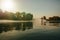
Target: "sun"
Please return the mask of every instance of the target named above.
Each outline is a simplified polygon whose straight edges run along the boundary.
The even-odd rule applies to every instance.
[[[1,3],[1,9],[4,10],[8,11],[13,10],[14,6],[13,2],[11,1],[13,0],[2,0]]]

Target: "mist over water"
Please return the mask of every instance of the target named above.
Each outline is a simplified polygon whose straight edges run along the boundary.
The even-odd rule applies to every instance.
[[[60,30],[60,23],[49,23],[47,22],[46,24],[41,25],[41,19],[36,19],[32,21],[26,21],[26,22],[23,21],[23,22],[7,22],[7,23],[0,23],[0,40],[23,40],[26,39],[26,40],[29,39],[29,40],[32,40],[30,39],[30,35],[32,37],[33,40],[37,38],[38,39],[38,38],[41,38],[42,39],[44,38],[44,39],[50,38],[51,39],[51,38],[59,37],[58,35],[59,35],[60,32],[59,31]],[[52,35],[56,37],[49,37],[52,36]],[[36,38],[33,38],[34,36],[36,36]],[[45,36],[49,36],[47,38]],[[55,34],[58,34],[58,35],[55,35]],[[40,35],[40,37],[38,35]],[[56,33],[54,34],[54,33]],[[43,36],[43,35],[45,35]],[[42,38],[42,37],[44,37]],[[23,38],[25,38],[23,39]],[[53,34],[54,34],[54,35]],[[3,38],[2,38],[3,37]],[[57,38],[56,39],[57,39]]]

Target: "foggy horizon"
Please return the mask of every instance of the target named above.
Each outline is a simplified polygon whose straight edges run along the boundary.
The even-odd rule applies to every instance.
[[[19,11],[19,12],[26,12],[26,13],[30,13],[34,15],[34,18],[39,18],[43,16],[51,17],[50,16],[60,16],[60,0],[8,0],[8,1],[7,0],[0,0],[0,9],[4,10],[4,11],[6,10],[6,11],[15,12]],[[9,5],[9,4],[12,4],[12,5]],[[7,4],[9,2],[9,4]],[[6,2],[7,2],[7,3]],[[5,6],[5,7],[4,6]],[[7,6],[7,7],[6,7]],[[9,7],[10,6],[10,7]]]

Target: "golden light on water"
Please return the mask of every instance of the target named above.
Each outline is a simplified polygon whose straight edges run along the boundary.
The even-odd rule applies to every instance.
[[[1,3],[1,9],[4,10],[9,11],[14,10],[14,4],[12,0],[2,0]]]

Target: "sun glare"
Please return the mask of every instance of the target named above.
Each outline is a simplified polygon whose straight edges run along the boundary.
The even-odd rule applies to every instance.
[[[14,4],[12,0],[2,0],[1,5],[1,9],[3,10],[10,11],[14,9]]]

